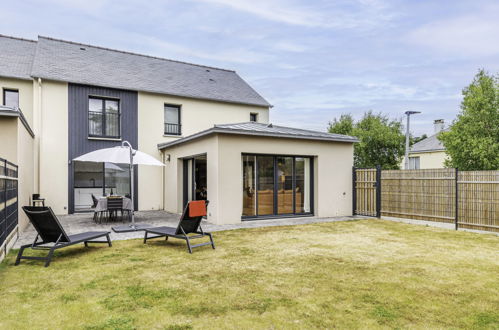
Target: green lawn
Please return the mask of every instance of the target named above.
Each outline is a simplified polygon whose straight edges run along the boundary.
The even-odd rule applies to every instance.
[[[192,255],[188,255],[183,241],[152,241],[144,246],[140,240],[118,241],[110,248],[100,245],[88,248],[75,247],[59,251],[48,269],[39,262],[23,261],[20,266],[14,267],[15,251],[0,265],[0,329],[46,328],[123,329],[258,328],[298,329],[309,328],[467,328],[499,329],[499,236],[450,231],[373,219],[357,221],[238,230],[215,233],[216,250],[206,247],[196,249]]]

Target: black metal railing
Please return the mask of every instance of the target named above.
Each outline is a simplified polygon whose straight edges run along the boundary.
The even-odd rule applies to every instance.
[[[110,112],[88,111],[89,129],[89,136],[93,137],[120,138],[120,112]]]
[[[4,159],[0,158],[0,247],[3,246],[7,238],[16,227],[18,223],[18,166]],[[7,252],[6,246],[4,246],[4,252]]]
[[[181,135],[181,125],[179,124],[164,123],[164,134],[171,135]]]

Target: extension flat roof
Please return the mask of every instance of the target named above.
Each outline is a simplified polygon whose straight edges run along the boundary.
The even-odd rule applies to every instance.
[[[261,123],[251,122],[243,122],[245,123],[223,124],[214,126],[214,127],[186,137],[170,142],[158,144],[158,149],[163,149],[188,142],[197,139],[213,134],[221,133],[222,134],[230,134],[254,136],[274,137],[323,141],[340,142],[344,142],[351,143],[358,142],[357,138],[351,136],[301,129],[287,127]]]

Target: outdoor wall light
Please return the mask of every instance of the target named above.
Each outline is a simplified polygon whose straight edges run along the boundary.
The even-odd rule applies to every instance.
[[[166,161],[170,162],[170,158],[171,158],[170,154],[167,154],[166,157]]]

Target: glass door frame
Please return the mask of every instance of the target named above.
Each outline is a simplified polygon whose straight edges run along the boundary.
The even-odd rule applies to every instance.
[[[196,158],[205,157],[207,162],[207,153],[201,153],[203,154],[198,154],[182,158],[182,182],[182,208],[184,209],[189,201],[189,189],[191,196],[191,200],[195,200],[196,196],[196,173],[195,175]],[[190,178],[191,185],[189,188],[189,166],[191,170],[190,173],[191,177]]]
[[[244,156],[251,156],[255,157],[255,215],[241,215],[241,220],[254,220],[278,218],[293,217],[310,216],[314,216],[314,206],[315,202],[314,189],[314,156],[297,155],[275,154],[241,153],[241,163]],[[259,183],[259,177],[258,156],[262,156],[273,157],[273,176],[274,180],[273,195],[273,214],[267,215],[258,215],[258,209],[259,203],[258,199]],[[278,211],[278,158],[284,158],[289,157],[293,158],[292,168],[293,174],[292,182],[293,194],[293,213],[285,213],[279,214]],[[309,198],[310,208],[309,212],[296,213],[296,158],[304,158],[309,159],[310,163],[309,176],[310,174],[310,194]]]

